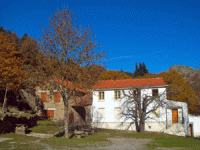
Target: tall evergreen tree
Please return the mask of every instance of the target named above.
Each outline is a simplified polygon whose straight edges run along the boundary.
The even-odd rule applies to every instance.
[[[139,76],[143,76],[143,68],[142,63],[139,63],[139,69],[138,70]]]
[[[23,40],[27,39],[28,35],[26,33],[22,36],[21,41],[25,41]]]
[[[138,65],[136,61],[135,70],[133,74],[134,74],[134,77],[137,77],[139,75],[138,72]]]
[[[148,71],[144,62],[143,63],[139,63],[139,68],[137,63],[136,62],[135,70],[133,74],[134,74],[134,77],[140,76],[144,76],[147,72],[148,74]]]
[[[144,74],[148,73],[148,71],[144,62],[142,63],[143,75],[142,76],[144,76]]]

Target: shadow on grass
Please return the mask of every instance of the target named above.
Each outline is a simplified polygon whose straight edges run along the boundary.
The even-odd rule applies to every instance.
[[[28,129],[26,132],[26,134],[28,134],[32,132],[33,131]]]
[[[196,140],[200,140],[200,137],[188,137],[193,139]]]
[[[62,131],[58,132],[55,134],[54,133],[54,137],[64,137],[65,133],[65,131]],[[70,139],[72,139],[74,136],[73,131],[71,135],[69,138]]]

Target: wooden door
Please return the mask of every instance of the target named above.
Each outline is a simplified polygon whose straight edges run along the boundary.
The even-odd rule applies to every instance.
[[[190,136],[194,137],[193,136],[193,124],[189,124],[190,132]]]
[[[178,123],[178,110],[176,109],[172,109],[172,123]]]
[[[69,124],[74,124],[74,113],[71,111],[69,114]]]
[[[46,113],[46,118],[54,118],[54,110],[47,110]]]

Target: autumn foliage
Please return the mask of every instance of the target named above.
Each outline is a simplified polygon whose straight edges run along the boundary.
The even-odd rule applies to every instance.
[[[101,64],[101,60],[105,57],[105,53],[93,34],[90,27],[84,28],[80,25],[77,24],[76,19],[73,12],[67,8],[62,9],[61,11],[57,10],[54,14],[51,15],[49,25],[47,29],[43,28],[43,35],[40,41],[40,47],[39,51],[44,54],[44,60],[40,60],[40,63],[43,67],[46,74],[52,77],[60,78],[62,84],[53,81],[51,86],[48,88],[56,87],[61,94],[64,104],[64,111],[65,133],[65,137],[69,139],[68,128],[68,120],[69,122],[68,113],[68,102],[70,99],[75,97],[76,89],[77,86],[87,89],[91,88],[91,87],[97,80],[93,74],[94,70],[90,68],[92,65]],[[71,82],[64,82],[69,81]]]
[[[99,76],[99,80],[107,80],[122,79],[130,79],[132,78],[125,73],[120,71],[109,70],[107,71],[106,71],[102,74]]]
[[[13,40],[13,36],[12,34],[8,34],[5,32],[0,32],[0,82],[1,88],[4,88],[5,90],[3,108],[3,112],[6,112],[7,110],[7,93],[8,89],[15,90],[17,90],[22,87],[22,84],[24,79],[26,75],[22,68],[23,64],[22,60],[22,56],[20,52],[16,50],[18,49],[17,44],[15,40]]]
[[[176,101],[185,102],[188,104],[188,109],[189,113],[194,113],[195,109],[197,109],[198,100],[194,92],[191,88],[190,86],[185,80],[182,75],[181,75],[174,70],[172,70],[168,72],[164,72],[157,74],[146,74],[143,76],[141,76],[135,77],[140,79],[143,78],[150,78],[163,77],[167,85],[168,85],[167,90],[167,99],[170,100]]]
[[[12,41],[10,37],[12,35],[8,35],[2,32],[0,32],[0,66],[1,64],[0,71],[0,79],[1,87],[7,87],[11,89],[18,89],[21,87],[23,80],[24,77],[26,73],[22,70],[22,66],[23,64],[21,54],[16,49],[16,43]]]
[[[184,80],[183,76],[178,73],[174,70],[171,71],[162,73],[159,76],[163,77],[168,86],[167,89],[167,99],[176,101],[185,102],[188,104],[188,109],[189,113],[193,113],[195,111],[198,101],[198,100],[194,92],[191,88],[189,84]]]

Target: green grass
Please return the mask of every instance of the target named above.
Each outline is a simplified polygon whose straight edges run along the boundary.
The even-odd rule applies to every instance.
[[[172,148],[191,149],[200,149],[200,140],[198,139],[197,139],[190,137],[180,137],[168,135],[164,135],[160,136],[156,136],[152,139],[154,139],[154,141],[146,145],[151,148],[157,147]]]
[[[45,146],[35,144],[38,139],[38,138],[26,136],[27,135],[20,135],[12,133],[8,133],[10,134],[1,134],[0,137],[7,138],[13,138],[13,140],[9,140],[2,142],[0,142],[0,149],[10,149],[8,148],[17,149],[43,149],[44,147]]]
[[[138,138],[147,139],[153,139],[153,141],[148,144],[147,145],[149,149],[156,149],[157,147],[170,148],[192,149],[200,149],[200,140],[196,138],[179,137],[177,136],[168,135],[160,133],[153,133],[149,132],[143,133],[131,132],[112,130],[99,130],[98,132],[91,136],[84,138],[79,139],[73,138],[69,140],[67,140],[63,137],[55,138],[55,137],[48,139],[43,140],[43,142],[51,146],[52,147],[56,148],[58,147],[54,144],[58,142],[60,146],[79,147],[88,146],[88,145],[92,146],[96,146],[108,144],[111,144],[107,138],[114,137],[134,138],[140,139]]]
[[[99,134],[97,133],[93,135],[90,135],[87,137],[79,139],[75,137],[72,138],[68,140],[66,138],[62,137],[53,137],[49,139],[43,139],[42,142],[47,144],[51,147],[56,148],[63,147],[78,147],[78,148],[86,146],[95,146],[95,145],[100,143],[100,144],[104,145],[105,144],[101,142],[108,142],[108,140],[104,137],[106,136],[99,136]],[[54,144],[57,143],[56,145]],[[58,146],[59,144],[59,147]]]
[[[60,124],[53,121],[49,119],[50,120],[39,120],[37,123],[38,125],[34,127],[28,129],[32,132],[37,133],[55,134],[57,132],[64,130],[64,127],[60,125]]]
[[[5,142],[0,142],[0,149],[7,149],[11,148],[18,149],[47,149],[49,145],[49,147],[57,149],[66,149],[66,147],[77,147],[77,148],[90,146],[91,147],[108,145],[113,144],[106,138],[119,137],[117,138],[124,137],[122,138],[152,139],[152,142],[148,143],[147,145],[149,149],[155,149],[158,147],[169,148],[192,149],[200,149],[200,142],[199,138],[195,138],[179,137],[160,133],[148,132],[142,133],[123,131],[101,129],[103,130],[99,130],[92,135],[88,135],[90,136],[84,138],[78,139],[75,137],[70,138],[72,139],[67,139],[63,137],[54,137],[46,139],[42,139],[28,136],[24,135],[20,135],[12,133],[6,134],[1,134],[0,137],[14,138],[12,139],[14,140],[3,141]],[[33,132],[38,133],[49,133],[53,134],[56,132],[63,130],[63,127],[61,123],[55,123],[54,121],[50,120],[42,120],[38,121],[38,126],[29,129],[33,134]]]

